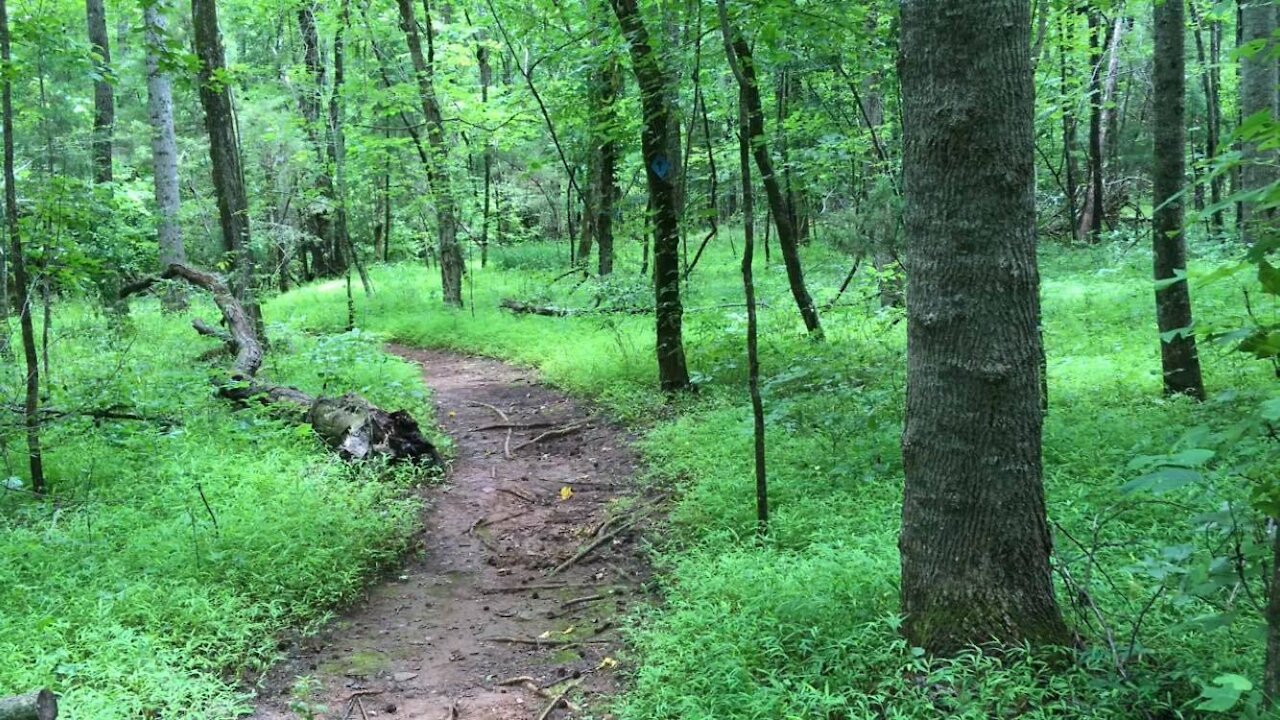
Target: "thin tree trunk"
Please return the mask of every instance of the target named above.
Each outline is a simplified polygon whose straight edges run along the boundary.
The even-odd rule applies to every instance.
[[[1093,244],[1099,242],[1102,228],[1103,204],[1103,112],[1104,102],[1102,64],[1105,28],[1098,10],[1088,9],[1089,45],[1090,51],[1089,60],[1090,74],[1089,93],[1088,174],[1086,186],[1085,202],[1080,221],[1078,235]]]
[[[193,36],[196,54],[200,65],[198,77],[200,101],[203,106],[206,130],[209,136],[213,183],[216,194],[225,255],[235,269],[231,277],[232,290],[257,323],[262,316],[252,296],[253,261],[250,242],[250,223],[230,88],[226,83],[224,52],[219,32],[216,0],[192,0]]]
[[[31,490],[42,495],[46,488],[41,447],[40,398],[40,370],[32,316],[31,285],[27,270],[19,228],[17,197],[15,179],[14,119],[12,93],[10,36],[6,0],[0,0],[0,65],[6,72],[0,74],[0,129],[3,133],[3,163],[5,219],[23,346],[26,375],[24,412]]]
[[[373,289],[366,267],[359,257],[349,232],[347,206],[348,192],[345,167],[345,136],[342,120],[343,114],[342,95],[345,78],[345,33],[349,26],[349,0],[342,0],[340,21],[335,33],[333,44],[334,80],[329,102],[327,132],[327,155],[335,177],[334,192],[333,255],[343,257],[343,268],[347,273],[347,281],[350,286],[350,267],[354,265],[360,279],[363,291],[367,297],[372,294]]]
[[[103,0],[86,0],[86,11],[89,42],[94,56],[94,88],[93,159],[95,183],[109,183],[113,180],[112,139],[115,118],[114,97],[111,81],[111,60],[105,10]]]
[[[151,141],[154,191],[158,212],[157,231],[160,266],[166,268],[172,264],[185,264],[186,258],[179,217],[180,203],[178,164],[171,77],[160,65],[167,31],[166,13],[168,9],[167,0],[156,0],[143,4],[144,15],[149,119],[152,131]],[[175,287],[164,296],[165,308],[171,311],[181,310],[186,305],[185,294],[182,289]]]
[[[982,4],[905,0],[901,6],[900,68],[904,127],[903,179],[910,287],[908,293],[908,385],[903,447],[905,485],[901,537],[903,629],[910,643],[935,653],[955,653],[973,645],[1066,644],[1070,635],[1055,600],[1050,567],[1051,539],[1047,524],[1042,481],[1039,306],[1034,187],[1034,90],[1029,48],[1030,0],[994,0]],[[956,102],[957,98],[981,98],[983,102]]]
[[[481,268],[487,267],[491,218],[491,208],[493,192],[493,162],[495,153],[492,135],[485,138],[485,146],[482,160],[483,164],[483,202],[481,235],[479,242],[481,254]],[[489,100],[489,89],[492,84],[493,78],[489,49],[482,35],[476,47],[476,54],[481,94],[481,108],[487,107]]]
[[[1209,49],[1207,53],[1204,38],[1204,18],[1198,13],[1196,0],[1188,0],[1188,7],[1191,20],[1195,28],[1194,35],[1201,72],[1201,85],[1206,105],[1206,122],[1204,144],[1204,162],[1211,163],[1217,158],[1221,124],[1221,110],[1218,85],[1219,72],[1218,37],[1220,23],[1216,22],[1209,26]],[[1224,228],[1224,216],[1219,206],[1222,199],[1222,177],[1214,174],[1209,181],[1210,203],[1215,209],[1210,216],[1209,227],[1212,235],[1220,236]]]
[[[642,149],[654,226],[653,250],[658,370],[661,388],[666,392],[682,391],[690,385],[682,339],[683,308],[680,300],[679,217],[676,194],[678,183],[677,155],[670,155],[670,142],[673,132],[673,119],[668,104],[672,90],[672,81],[652,45],[635,0],[609,0],[629,47],[633,69],[641,94],[644,123],[642,134]]]
[[[1178,1],[1155,4],[1154,114],[1153,203],[1155,207],[1153,223],[1153,248],[1158,328],[1160,333],[1164,392],[1169,395],[1182,394],[1203,401],[1205,393],[1194,334],[1190,293],[1186,279],[1186,249],[1183,225],[1185,154],[1185,94],[1184,5]]]
[[[751,130],[746,92],[739,89],[739,155],[742,186],[742,203],[744,222],[744,250],[741,265],[747,314],[748,383],[753,415],[754,465],[756,493],[757,527],[759,534],[763,535],[767,532],[769,517],[767,483],[765,421],[760,385],[760,373],[758,343],[758,325],[753,272],[754,238],[754,201],[751,183]]]
[[[784,194],[773,168],[766,141],[762,108],[753,59],[748,44],[739,32],[731,26],[724,1],[720,0],[718,5],[727,58],[746,100],[751,132],[751,141],[754,158],[767,194],[792,293],[810,335],[820,339],[823,334],[816,306],[806,287],[798,249],[798,243]]]
[[[432,199],[436,210],[438,243],[443,299],[447,305],[462,307],[462,287],[463,257],[457,240],[458,212],[449,177],[447,140],[443,119],[434,86],[434,39],[428,0],[424,0],[424,10],[428,10],[424,19],[429,52],[424,56],[420,34],[414,11],[412,0],[397,0],[401,21],[418,85],[420,102],[426,120],[429,150],[426,170]]]
[[[1077,224],[1078,218],[1077,198],[1078,190],[1075,151],[1077,135],[1077,123],[1072,102],[1068,99],[1064,104],[1062,117],[1064,174],[1068,222],[1073,242],[1080,240],[1080,232]],[[1060,13],[1060,42],[1059,46],[1060,64],[1060,79],[1063,95],[1067,92],[1069,76],[1068,49],[1069,45],[1067,35],[1069,27],[1067,19],[1069,13]]]
[[[340,271],[341,260],[331,251],[333,212],[336,201],[330,167],[330,163],[326,161],[326,143],[322,135],[321,111],[327,72],[320,53],[320,43],[313,7],[310,3],[303,3],[297,10],[299,33],[302,44],[304,67],[308,82],[304,83],[299,98],[299,106],[304,122],[304,129],[316,168],[314,183],[319,198],[310,202],[303,212],[303,228],[308,236],[305,241],[312,255],[312,272],[318,276],[330,276]]]

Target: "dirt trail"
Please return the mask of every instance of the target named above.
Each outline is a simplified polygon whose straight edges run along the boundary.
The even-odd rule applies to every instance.
[[[647,501],[631,495],[636,461],[624,432],[586,407],[541,384],[531,372],[490,360],[393,346],[393,352],[421,364],[426,382],[434,391],[441,427],[456,441],[455,459],[446,485],[429,491],[420,555],[319,636],[302,641],[268,678],[254,717],[265,720],[301,717],[290,705],[294,677],[308,675],[321,683],[313,702],[327,707],[326,718],[379,717],[436,720],[513,720],[579,717],[584,713],[562,706],[545,712],[562,690],[578,709],[618,689],[612,662],[620,643],[615,624],[623,608],[637,597],[647,569],[630,541],[630,521],[645,514]],[[553,569],[602,538],[605,542],[579,562],[550,577]],[[501,681],[524,676],[532,681],[501,686]]]

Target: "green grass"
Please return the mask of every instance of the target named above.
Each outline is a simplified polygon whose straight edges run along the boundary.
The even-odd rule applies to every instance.
[[[1191,513],[1213,509],[1192,493],[1159,503],[1121,493],[1134,457],[1167,452],[1192,425],[1224,426],[1271,386],[1266,368],[1211,345],[1202,350],[1210,392],[1241,391],[1237,398],[1203,405],[1161,398],[1151,282],[1143,252],[1134,249],[1044,250],[1042,269],[1051,410],[1045,433],[1045,462],[1050,518],[1097,554],[1095,569],[1065,534],[1058,534],[1059,560],[1090,593],[1107,622],[1107,629],[1060,588],[1063,605],[1089,647],[1075,666],[1050,671],[1039,658],[1018,652],[999,660],[974,653],[953,661],[923,659],[900,639],[897,629],[898,531],[902,475],[898,444],[905,381],[904,326],[896,312],[879,309],[870,280],[859,278],[839,308],[824,315],[829,342],[815,345],[806,339],[778,265],[756,271],[765,308],[761,328],[773,517],[767,543],[754,541],[749,412],[745,394],[744,312],[721,304],[741,302],[736,262],[721,239],[699,266],[686,295],[686,349],[701,392],[668,405],[656,392],[651,319],[642,316],[516,317],[496,309],[502,296],[585,308],[599,289],[593,281],[575,289],[573,277],[552,283],[563,246],[497,248],[490,269],[474,269],[467,311],[441,308],[435,271],[403,266],[374,270],[375,296],[358,302],[358,326],[400,341],[487,354],[538,367],[551,382],[601,402],[646,431],[642,444],[653,482],[682,490],[656,557],[664,601],[639,615],[633,627],[632,687],[616,706],[621,717],[639,720],[666,718],[1114,718],[1191,716],[1202,684],[1227,671],[1258,679],[1263,647],[1247,623],[1210,633],[1188,623],[1212,608],[1175,591],[1157,594],[1157,583],[1136,568],[1169,546],[1195,541]],[[346,322],[338,282],[290,293],[271,307],[313,331],[335,331]],[[1193,285],[1201,326],[1230,326],[1243,316],[1236,285]],[[805,252],[810,286],[820,303],[834,295],[849,260],[816,245]],[[627,257],[606,292],[648,297],[633,257]],[[1120,654],[1135,653],[1122,678],[1114,669],[1108,631]]]
[[[417,505],[404,488],[422,479],[410,473],[352,469],[334,458],[308,430],[259,408],[237,411],[213,396],[210,380],[228,358],[202,363],[195,358],[216,343],[195,338],[184,316],[163,316],[152,303],[138,302],[131,320],[120,330],[75,306],[58,308],[51,347],[52,391],[48,406],[62,409],[124,407],[158,420],[145,422],[102,422],[76,418],[54,423],[44,435],[51,500],[0,489],[0,696],[46,686],[62,694],[62,716],[71,720],[150,717],[227,718],[243,712],[249,700],[238,679],[243,671],[260,670],[277,655],[277,638],[285,629],[315,626],[331,610],[351,601],[377,569],[400,558],[417,523]],[[274,326],[274,351],[264,372],[270,378],[315,392],[356,391],[429,420],[427,397],[415,368],[385,355],[367,335],[314,338],[283,326]],[[14,412],[2,418],[4,477],[26,478],[25,456]],[[9,406],[19,397],[17,368],[7,364],[0,375],[0,398]],[[207,318],[217,311],[202,304],[196,309]]]

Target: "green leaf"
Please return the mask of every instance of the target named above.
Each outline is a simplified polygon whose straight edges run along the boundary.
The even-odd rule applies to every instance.
[[[1123,485],[1121,491],[1127,493],[1143,491],[1159,494],[1182,488],[1201,480],[1201,474],[1191,469],[1182,467],[1166,466],[1144,475]]]
[[[1260,412],[1261,416],[1266,420],[1275,422],[1280,420],[1280,398],[1274,398],[1263,403]]]
[[[1202,685],[1201,702],[1197,705],[1197,709],[1209,712],[1225,713],[1231,710],[1239,701],[1243,694],[1253,689],[1253,685],[1251,681],[1242,676],[1234,674],[1224,674],[1214,679],[1213,685]]]
[[[1280,296],[1280,270],[1273,266],[1267,260],[1263,259],[1259,263],[1258,274],[1258,278],[1265,292],[1272,295]]]

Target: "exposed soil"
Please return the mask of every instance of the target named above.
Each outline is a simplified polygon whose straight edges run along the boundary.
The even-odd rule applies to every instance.
[[[455,455],[445,486],[428,490],[420,554],[319,635],[299,642],[266,681],[254,717],[263,720],[301,717],[290,705],[296,676],[312,676],[320,685],[311,702],[327,707],[326,718],[378,717],[438,720],[513,720],[581,717],[589,707],[618,689],[616,656],[620,643],[616,623],[628,603],[637,600],[648,571],[632,540],[659,499],[637,498],[632,482],[637,462],[625,432],[589,408],[538,382],[533,373],[492,360],[392,346],[391,351],[422,365],[425,381],[433,389],[441,428],[455,440]],[[599,546],[557,574],[553,570],[597,542]],[[564,692],[574,707],[552,702]]]

